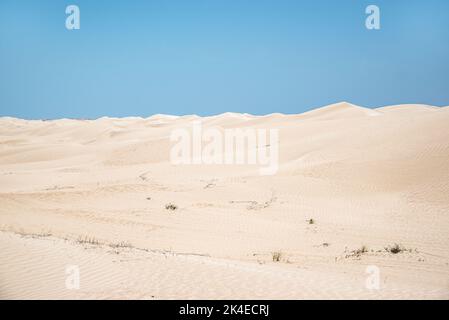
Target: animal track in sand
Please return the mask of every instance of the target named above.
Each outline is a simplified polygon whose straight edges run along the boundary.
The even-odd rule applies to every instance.
[[[218,179],[212,179],[208,181],[201,180],[201,182],[206,182],[206,185],[202,188],[205,189],[206,189],[215,187],[218,181]]]
[[[56,185],[52,187],[49,187],[43,190],[49,191],[62,190],[69,189],[73,189],[76,187],[72,186],[60,186]]]
[[[237,200],[229,201],[230,204],[248,204],[247,209],[248,210],[261,210],[270,207],[273,203],[277,201],[277,197],[274,194],[274,192],[272,192],[271,198],[267,201],[260,203],[258,201],[252,200]]]

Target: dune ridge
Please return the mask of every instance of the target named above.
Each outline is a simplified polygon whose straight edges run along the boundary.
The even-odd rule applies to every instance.
[[[87,122],[99,120],[105,121],[112,120],[134,120],[138,121],[143,120],[173,120],[177,119],[208,118],[221,118],[225,117],[246,118],[255,118],[281,116],[290,117],[294,117],[312,114],[315,115],[327,115],[335,113],[353,112],[370,115],[378,115],[378,111],[389,111],[389,110],[397,112],[404,110],[409,112],[415,110],[423,111],[434,110],[439,110],[449,108],[449,106],[444,106],[440,107],[423,104],[403,104],[372,108],[360,106],[344,101],[333,104],[320,107],[297,114],[274,113],[265,115],[255,115],[247,113],[230,112],[226,112],[219,114],[202,117],[196,114],[184,115],[154,114],[147,117],[138,116],[134,116],[120,117],[122,118],[104,116],[96,119],[75,119],[71,118],[51,119],[41,120],[43,119],[22,119],[10,116],[0,116],[0,121],[15,122],[23,122],[34,121],[41,122],[64,121],[85,121]]]

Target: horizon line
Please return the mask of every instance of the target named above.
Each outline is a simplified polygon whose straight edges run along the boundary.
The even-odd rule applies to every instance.
[[[94,118],[73,118],[69,117],[55,118],[22,118],[6,115],[1,115],[0,120],[9,119],[13,119],[31,121],[45,121],[68,120],[90,121],[94,121],[102,119],[116,119],[135,118],[148,119],[154,117],[171,117],[175,118],[186,117],[196,117],[200,118],[217,117],[225,115],[241,115],[253,117],[265,117],[274,115],[287,116],[303,115],[318,110],[333,107],[337,107],[340,105],[347,105],[345,106],[361,109],[366,109],[366,111],[374,111],[378,109],[393,107],[410,106],[417,106],[437,109],[449,107],[449,105],[445,105],[439,106],[422,103],[405,103],[389,105],[385,105],[378,107],[368,107],[357,105],[347,101],[342,101],[317,107],[298,113],[289,113],[275,112],[257,115],[244,112],[227,111],[221,113],[201,116],[197,114],[184,114],[180,115],[173,114],[155,113],[147,116],[137,115],[131,115],[119,117],[105,115]]]

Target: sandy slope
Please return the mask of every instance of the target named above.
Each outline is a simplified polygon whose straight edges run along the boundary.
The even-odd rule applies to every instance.
[[[449,298],[449,109],[418,105],[406,105],[367,109],[347,103],[339,103],[298,115],[275,114],[264,116],[231,113],[210,117],[157,115],[147,118],[102,118],[95,120],[74,120],[30,121],[5,117],[0,122],[0,298],[285,298]],[[280,129],[280,169],[275,176],[259,176],[257,166],[226,166],[216,165],[174,166],[169,163],[170,142],[169,137],[173,129],[190,126],[192,120],[202,120],[203,127]],[[80,269],[80,290],[68,290],[65,286],[67,265],[78,265]],[[380,269],[380,290],[366,289],[367,269],[372,264]],[[408,250],[397,255],[383,249],[397,243]],[[281,262],[272,262],[272,252],[282,251]],[[175,203],[179,208],[172,212],[165,209],[167,203]],[[364,245],[370,250],[360,255],[352,253]],[[95,245],[78,240],[95,239]]]

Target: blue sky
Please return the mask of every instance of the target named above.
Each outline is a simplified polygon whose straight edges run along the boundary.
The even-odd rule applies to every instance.
[[[157,113],[210,115],[228,111],[264,114],[273,112],[296,113],[340,101],[347,101],[368,107],[405,103],[420,103],[449,106],[449,1],[445,0],[339,0],[290,1],[282,0],[160,0],[136,1],[114,0],[39,0],[0,0],[0,116],[12,116],[24,118],[95,118],[103,116],[146,116]],[[79,5],[81,13],[81,29],[70,31],[65,28],[65,7],[71,4]],[[370,4],[378,5],[381,11],[381,31],[365,29],[365,8]]]

